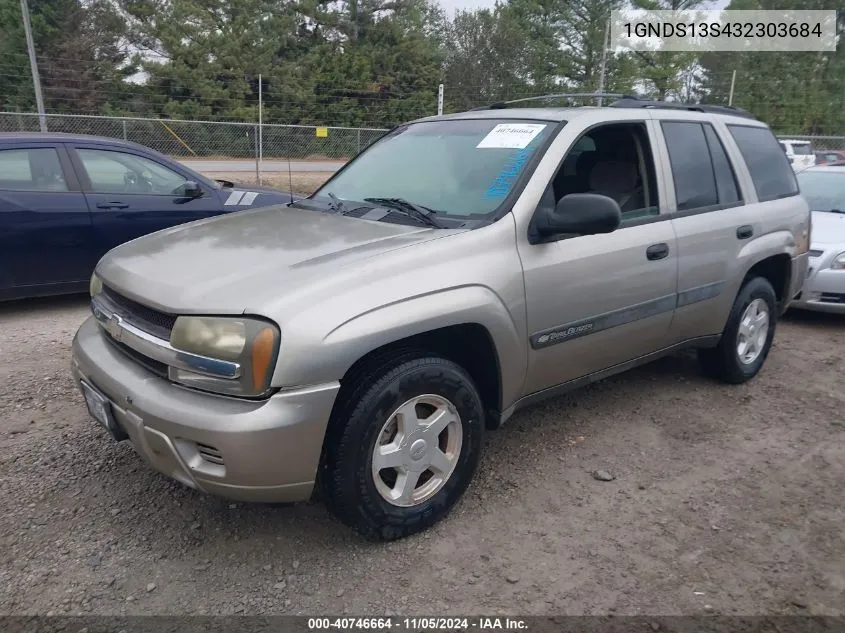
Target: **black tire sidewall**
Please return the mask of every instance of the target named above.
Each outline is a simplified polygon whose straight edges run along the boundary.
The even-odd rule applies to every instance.
[[[332,496],[343,520],[367,535],[389,539],[419,531],[441,519],[463,494],[477,469],[483,440],[484,420],[481,399],[469,375],[456,364],[440,358],[429,357],[410,360],[376,378],[374,385],[362,395],[359,401],[350,403],[351,410],[342,433],[345,443],[356,437],[355,443],[339,453],[330,468],[334,471]],[[448,399],[457,409],[462,424],[462,445],[458,462],[448,481],[432,498],[417,506],[401,508],[386,501],[377,490],[372,473],[372,458],[375,445],[384,424],[392,413],[407,400],[423,394],[435,394]]]
[[[733,307],[728,325],[723,335],[724,355],[726,363],[731,373],[736,374],[737,378],[749,379],[758,373],[767,358],[773,342],[777,321],[777,301],[775,292],[771,284],[767,279],[760,277],[755,277],[746,282],[738,295]],[[765,301],[769,310],[769,327],[764,348],[756,360],[747,364],[743,363],[739,357],[736,344],[738,332],[742,317],[749,305],[756,299],[761,299]]]

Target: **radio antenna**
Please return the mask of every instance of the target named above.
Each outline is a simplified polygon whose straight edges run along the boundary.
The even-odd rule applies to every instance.
[[[290,203],[294,203],[294,196],[292,188],[292,184],[291,161],[289,155],[287,160],[289,180],[289,185]]]

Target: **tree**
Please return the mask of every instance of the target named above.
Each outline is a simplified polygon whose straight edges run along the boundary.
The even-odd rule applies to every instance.
[[[46,109],[50,111],[98,112],[125,97],[124,79],[135,72],[130,55],[125,46],[125,23],[108,0],[29,0],[30,18]],[[0,104],[5,109],[35,110],[35,103],[19,0],[0,0],[0,73]]]
[[[790,0],[774,2],[770,0],[733,0],[728,9],[838,9],[839,44],[836,52],[765,52],[745,51],[740,54],[724,52],[703,54],[701,59],[708,91],[707,100],[716,103],[728,104],[731,79],[736,70],[736,80],[733,104],[747,109],[773,127],[777,132],[795,134],[841,134],[845,128],[842,98],[845,93],[845,49],[842,45],[842,36],[845,31],[845,11],[837,0]]]

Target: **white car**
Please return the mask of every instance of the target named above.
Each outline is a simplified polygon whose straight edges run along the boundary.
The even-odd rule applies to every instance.
[[[789,159],[794,170],[797,171],[816,165],[816,156],[811,142],[807,140],[801,140],[786,139],[778,141]]]
[[[794,308],[845,314],[845,166],[833,166],[821,165],[806,169],[797,175],[801,192],[812,210],[811,245],[808,273],[801,292],[792,304]]]

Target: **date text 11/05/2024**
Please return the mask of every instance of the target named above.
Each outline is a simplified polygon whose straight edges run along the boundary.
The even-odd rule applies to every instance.
[[[308,618],[308,631],[331,630],[356,631],[387,630],[394,629],[411,632],[434,631],[513,630],[528,631],[528,626],[525,620],[520,618],[500,617],[449,618],[433,617],[358,617],[336,618],[324,617],[326,618]]]

